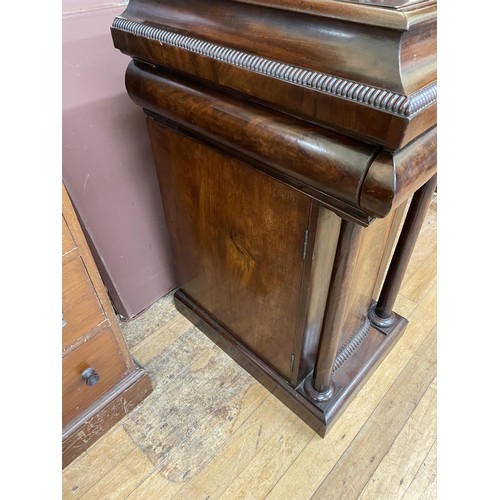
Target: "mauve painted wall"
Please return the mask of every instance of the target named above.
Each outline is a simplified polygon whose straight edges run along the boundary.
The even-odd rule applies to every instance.
[[[129,98],[124,87],[124,75],[129,59],[113,47],[109,29],[114,17],[126,9],[122,2],[100,2],[96,0],[64,0],[63,5],[62,33],[63,37],[63,152],[62,156],[63,180],[87,233],[96,262],[115,307],[121,316],[129,320],[175,287],[167,231],[143,112]]]

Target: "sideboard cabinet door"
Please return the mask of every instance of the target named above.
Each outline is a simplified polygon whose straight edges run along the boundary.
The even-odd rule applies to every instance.
[[[300,323],[302,277],[304,272],[304,251],[311,210],[311,201],[306,196],[269,176],[196,140],[187,137],[148,117],[148,123],[167,220],[175,256],[180,289],[229,331],[237,339],[289,382],[292,376],[293,361],[296,357],[295,348]]]

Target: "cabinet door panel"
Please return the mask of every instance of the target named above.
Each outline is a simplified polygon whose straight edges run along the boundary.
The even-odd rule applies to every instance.
[[[148,118],[157,169],[176,261],[180,287],[238,339],[289,381],[291,373],[291,363],[299,313],[305,231],[308,225],[310,202],[306,196],[232,158],[182,135]]]

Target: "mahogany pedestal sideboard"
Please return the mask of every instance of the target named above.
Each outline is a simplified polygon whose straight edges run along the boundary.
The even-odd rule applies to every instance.
[[[130,354],[106,291],[86,241],[69,197],[63,184],[62,237],[62,438],[62,463],[63,469],[152,392],[152,384],[149,376],[142,367],[138,366]]]
[[[210,0],[131,0],[125,12],[114,20],[111,30],[115,46],[132,58],[126,73],[127,90],[133,101],[144,109],[175,258],[179,289],[175,292],[176,307],[320,434],[325,434],[404,331],[407,321],[392,309],[436,183],[436,3],[430,0]]]

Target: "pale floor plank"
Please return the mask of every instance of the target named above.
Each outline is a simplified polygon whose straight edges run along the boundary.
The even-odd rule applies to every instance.
[[[178,315],[175,305],[168,294],[154,303],[148,308],[136,317],[131,320],[121,322],[121,328],[126,338],[129,348],[134,349],[137,344],[141,342],[155,332],[169,321],[169,320]]]
[[[312,498],[323,499],[330,498],[334,491],[336,500],[357,498],[376,469],[392,445],[398,435],[436,375],[436,337],[433,331],[424,341],[415,354],[405,367],[344,454],[327,476]]]
[[[289,467],[290,465],[314,436],[315,432],[294,414],[290,412],[288,417],[266,444],[223,494],[219,498],[224,500],[243,499],[263,499]]]
[[[138,485],[154,472],[154,467],[139,448],[134,448],[123,460],[114,467],[87,491],[81,498],[87,500],[93,499],[97,500],[118,499],[126,498]]]
[[[130,498],[148,498],[148,492],[154,491],[158,498],[216,498],[230,485],[232,481],[276,432],[288,413],[283,411],[283,405],[275,398],[268,393],[266,399],[262,403],[235,432],[222,448],[214,456],[203,469],[188,482],[173,482],[159,473],[149,478],[134,491]]]
[[[436,317],[434,306],[436,299],[436,287],[434,287],[417,307],[411,316],[408,328],[394,348],[370,378],[357,396],[342,415],[324,439],[316,435],[270,493],[269,498],[277,500],[284,498],[309,498],[315,491],[349,445],[371,414],[387,391],[414,354],[420,345],[435,325]]]
[[[253,380],[243,399],[240,411],[235,418],[232,427],[232,435],[234,435],[239,429],[250,417],[263,403],[270,395],[269,391],[259,383]]]
[[[399,294],[396,300],[394,307],[394,311],[400,315],[405,318],[409,318],[409,317],[413,312],[417,306],[418,302],[414,301],[403,295]],[[427,294],[423,293],[420,298],[421,299]]]
[[[165,478],[156,470],[143,481],[127,496],[127,500],[136,500],[169,499],[183,486],[183,483],[177,483],[169,481]]]
[[[175,401],[171,405],[179,408],[165,420],[160,412],[153,421],[149,433],[165,422],[171,430],[167,433],[161,432],[156,440],[153,435],[139,440],[146,442],[157,442],[160,447],[172,448],[157,465],[158,473],[144,481],[132,495],[139,498],[147,496],[147,491],[150,486],[156,491],[161,491],[162,497],[169,498],[185,485],[187,480],[206,464],[224,443],[247,419],[264,400],[269,397],[269,392],[213,345],[210,354],[197,359],[189,366],[189,377],[180,377],[180,384],[174,388]],[[230,415],[226,413],[226,409],[237,409]],[[213,407],[215,411],[210,413],[207,405]],[[190,427],[192,432],[186,432]]]
[[[69,492],[71,486],[71,497],[75,499],[77,494],[87,490],[102,479],[118,461],[124,461],[128,454],[138,446],[129,436],[122,427],[136,418],[134,410],[112,430],[94,444],[90,449],[64,470],[63,481],[65,498],[70,498]],[[169,369],[169,377],[176,375],[180,385],[186,380],[183,376],[183,372],[191,367],[193,372],[200,368],[199,364],[206,364],[211,360],[203,348],[199,348],[199,342],[193,345],[197,356],[193,356],[189,349],[175,349],[176,355],[176,364],[170,359],[163,359],[159,356],[160,365],[167,365]],[[165,383],[157,378],[158,370],[150,370],[156,382],[155,391],[142,404],[150,404],[154,411],[148,413],[148,420],[144,422],[144,429],[154,426],[155,414],[161,415],[165,413],[165,408],[161,405],[155,404],[155,400],[164,395],[170,390],[176,390],[174,384],[167,384],[168,390],[165,390]],[[203,339],[204,344],[215,353],[219,350],[207,339],[198,335],[198,339]],[[189,339],[195,337],[191,336],[183,336],[182,348],[186,348],[191,343]],[[116,433],[120,433],[121,437],[111,442],[109,441]],[[99,457],[100,461],[96,460],[93,464],[90,457]],[[82,466],[78,465],[84,460]],[[189,383],[183,384],[189,387]]]
[[[135,442],[147,444],[151,453],[156,455],[158,460],[161,460],[162,448],[166,442],[169,434],[173,436],[172,446],[180,444],[183,438],[188,435],[187,430],[190,419],[192,426],[196,424],[192,419],[198,419],[203,417],[196,391],[202,390],[203,386],[222,373],[225,367],[220,361],[220,354],[217,347],[198,334],[193,330],[180,338],[179,346],[173,346],[173,352],[164,353],[155,359],[147,368],[152,374],[155,385],[153,393],[143,402],[141,411],[133,411],[123,422],[124,427]],[[209,369],[213,363],[213,370]]]
[[[64,471],[62,478],[62,492],[63,498],[79,498],[108,473],[114,467],[123,460],[137,447],[124,430],[120,424],[117,424],[91,447],[74,461]]]
[[[437,497],[437,442],[434,443],[429,453],[416,474],[414,479],[405,493],[402,500],[435,500]]]
[[[183,333],[193,326],[184,316],[177,315],[170,320],[167,324],[150,335],[143,341],[137,344],[131,351],[132,355],[143,365],[148,364],[159,353],[163,351],[178,338]]]
[[[187,478],[193,466],[192,457],[184,455],[188,462],[182,467],[172,467],[175,462],[175,457],[183,453],[184,447],[189,446],[197,439],[200,434],[206,433],[207,427],[215,426],[219,419],[224,423],[228,416],[234,416],[238,411],[230,397],[224,398],[224,394],[219,394],[219,400],[210,399],[209,392],[214,390],[210,380],[201,381],[194,376],[184,377],[184,386],[177,386],[179,391],[169,391],[161,401],[161,406],[165,410],[155,412],[149,420],[149,412],[142,412],[141,417],[130,424],[124,424],[125,428],[142,447],[144,451],[158,467],[167,467],[169,475],[176,481]],[[203,391],[204,400],[199,402],[198,391]],[[226,413],[218,415],[213,413],[218,406],[220,411]]]
[[[374,388],[374,384],[382,386],[384,392],[388,390],[393,382],[409,361],[427,336],[435,326],[437,321],[435,306],[437,295],[437,287],[433,286],[412,313],[408,317],[409,323],[404,333],[392,350],[373,375],[367,382],[370,389],[365,392],[363,398],[364,403],[373,402],[378,399],[377,392]],[[376,374],[377,378],[371,380]]]
[[[278,399],[270,395],[220,450],[200,473],[187,483],[175,498],[180,500],[184,498],[217,498],[225,491],[276,433],[291,413]]]
[[[246,391],[243,387],[235,393],[234,397],[221,395],[222,401],[216,404],[222,411],[216,410],[204,418],[202,423],[198,425],[184,442],[173,450],[161,466],[161,474],[173,481],[187,481],[201,471],[223,445],[247,419],[268,395],[257,382],[253,382]],[[217,391],[218,384],[213,384],[206,391]],[[231,414],[231,419],[227,418],[232,408],[238,406],[238,411]]]
[[[436,427],[435,423],[437,419],[436,396],[436,378],[429,387],[393,444],[391,448],[380,464],[360,496],[359,500],[371,500],[375,498],[398,500],[402,498],[426,457],[430,449],[436,440]]]
[[[421,296],[426,292],[426,286],[432,286],[435,282],[436,257],[437,241],[436,237],[437,215],[437,196],[434,196],[429,208],[425,221],[421,230],[402,283],[401,293],[413,300],[418,301]],[[434,269],[434,274],[431,273]]]
[[[402,287],[400,294],[416,302],[418,302],[423,295],[436,283],[437,269],[437,250],[435,247],[432,252],[429,252],[426,259],[420,267],[418,272],[414,273],[405,283]]]
[[[196,498],[215,498],[221,491],[221,483],[226,485],[227,479],[234,477],[234,472],[230,474],[223,474],[224,466],[232,466],[246,463],[241,459],[242,451],[246,448],[236,436],[229,443],[234,442],[234,446],[227,446],[228,450],[218,454],[200,475],[186,484],[172,482],[167,480],[158,473],[143,482],[134,494],[139,498],[147,497],[147,490],[154,484],[153,491],[161,491],[162,498],[169,498],[177,491],[181,491],[179,498],[191,497]],[[273,422],[279,422],[279,415],[289,411],[279,402],[273,398],[276,406],[274,414],[269,415],[263,412],[258,434],[262,433],[262,426],[266,423]],[[253,444],[249,448],[253,450],[259,446],[254,446],[251,439],[248,439],[248,432],[249,424],[240,434],[246,442]],[[425,302],[420,306],[425,312],[424,316],[427,320],[432,319],[432,314],[428,314]],[[419,321],[418,315],[413,322],[419,324],[421,328],[425,322]],[[238,460],[234,461],[234,456],[238,452]],[[430,304],[434,300],[430,293]],[[405,359],[400,353],[398,359]],[[400,348],[404,345],[399,343]],[[212,477],[212,484],[209,483]],[[411,336],[414,341],[415,336]],[[320,442],[324,440],[318,438]]]

